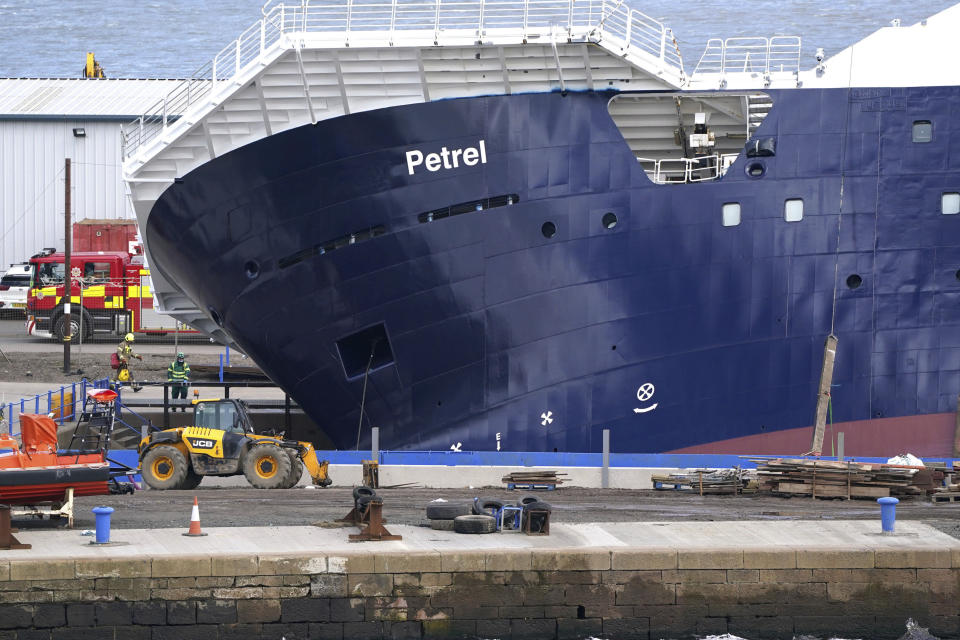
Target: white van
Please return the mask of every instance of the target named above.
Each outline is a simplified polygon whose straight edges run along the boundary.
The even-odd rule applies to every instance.
[[[28,263],[13,264],[4,274],[0,280],[0,315],[7,316],[14,315],[21,316],[25,314],[28,291],[30,287],[32,272],[32,265]]]

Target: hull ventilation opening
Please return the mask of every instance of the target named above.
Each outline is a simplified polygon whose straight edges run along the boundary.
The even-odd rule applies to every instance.
[[[337,348],[346,378],[350,380],[362,377],[368,372],[372,372],[395,363],[390,339],[382,322],[344,337],[336,341]]]

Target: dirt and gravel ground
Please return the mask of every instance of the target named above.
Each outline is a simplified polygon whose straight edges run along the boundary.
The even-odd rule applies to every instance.
[[[97,353],[71,354],[71,375],[63,374],[63,353],[34,353],[12,352],[5,350],[10,362],[0,357],[0,381],[19,382],[28,382],[32,380],[49,382],[55,385],[67,384],[79,381],[83,376],[91,380],[109,377],[114,373],[109,366],[109,354]],[[171,359],[171,354],[144,354],[142,362],[134,360],[131,369],[137,379],[159,381],[166,379],[166,371]]]
[[[202,525],[206,527],[240,526],[303,525],[333,521],[346,515],[353,503],[351,487],[334,487],[323,489],[258,490],[251,488],[201,488],[194,491],[140,491],[133,495],[78,498],[75,513],[77,528],[93,528],[92,507],[102,504],[114,507],[113,526],[117,528],[142,528],[187,527],[194,495],[199,498]],[[537,496],[553,505],[553,521],[564,523],[600,522],[671,521],[874,519],[879,522],[879,507],[875,502],[863,500],[846,501],[749,495],[739,496],[705,496],[675,491],[615,490],[562,488],[553,492],[536,492]],[[395,488],[378,491],[384,500],[384,513],[390,522],[415,525],[424,521],[426,504],[435,499],[469,500],[478,495],[514,503],[527,493],[499,488],[454,489]],[[897,518],[923,521],[952,536],[960,539],[960,503],[934,504],[922,499],[906,498],[898,505]]]

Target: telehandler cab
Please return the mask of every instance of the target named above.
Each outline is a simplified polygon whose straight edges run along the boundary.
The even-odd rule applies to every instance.
[[[194,425],[155,432],[142,439],[138,448],[141,474],[146,483],[153,489],[191,489],[197,487],[205,476],[230,476],[243,474],[252,486],[263,489],[290,488],[296,485],[306,467],[315,485],[325,487],[332,483],[328,475],[328,461],[318,462],[312,443],[284,439],[282,435],[255,434],[244,402],[233,399],[202,399],[194,401]]]

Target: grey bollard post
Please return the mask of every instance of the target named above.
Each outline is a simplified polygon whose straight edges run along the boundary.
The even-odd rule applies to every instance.
[[[844,461],[844,432],[838,432],[837,437],[837,446],[838,448],[837,452],[837,456],[839,461]]]
[[[379,462],[379,427],[372,427],[371,448],[371,460]]]
[[[603,488],[609,488],[609,467],[610,445],[610,429],[604,429],[602,433],[603,450],[602,457],[601,486]]]

